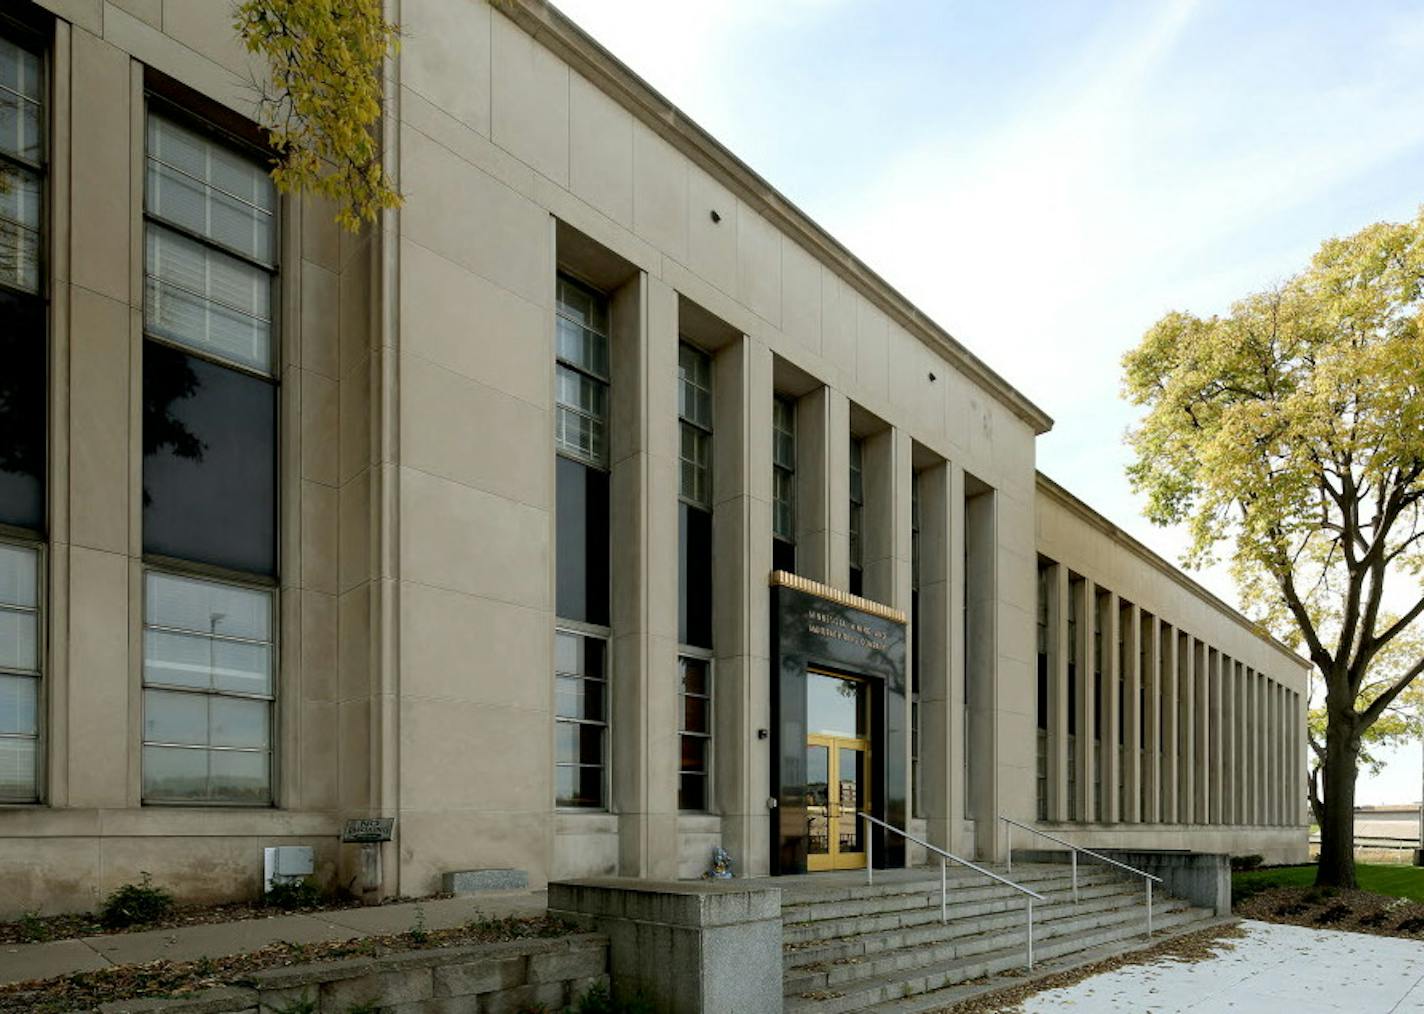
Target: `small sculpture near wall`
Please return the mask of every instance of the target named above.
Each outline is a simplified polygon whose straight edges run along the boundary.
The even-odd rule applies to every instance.
[[[703,875],[703,879],[733,879],[732,869],[733,861],[729,852],[720,846],[715,846],[712,852],[712,862],[710,867]]]

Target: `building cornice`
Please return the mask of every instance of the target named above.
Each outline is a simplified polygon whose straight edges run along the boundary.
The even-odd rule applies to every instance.
[[[1038,492],[1052,500],[1104,534],[1116,543],[1143,560],[1159,572],[1193,595],[1229,617],[1253,635],[1289,656],[1305,669],[1312,669],[1312,663],[1269,633],[1264,628],[1187,575],[1182,571],[1042,472],[1037,470],[1036,475]]]
[[[1052,429],[1053,419],[914,305],[775,188],[546,0],[505,0],[497,7],[531,36],[570,65],[818,259],[899,324],[985,390],[1040,435]]]

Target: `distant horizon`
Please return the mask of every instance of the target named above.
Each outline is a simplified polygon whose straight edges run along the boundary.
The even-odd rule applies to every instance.
[[[1124,433],[1136,415],[1119,393],[1121,357],[1162,314],[1174,308],[1209,315],[1304,268],[1321,242],[1379,221],[1413,218],[1424,199],[1424,0],[1359,8],[1192,0],[1032,6],[1029,18],[1021,8],[915,0],[789,0],[773,7],[747,0],[712,5],[651,0],[554,0],[559,8],[787,196],[1056,421],[1037,446],[1039,470],[1177,566],[1188,540],[1181,529],[1151,526],[1126,479]],[[1360,772],[1359,802],[1420,795],[1420,745],[1375,751],[1387,764],[1380,775]],[[1239,610],[1239,595],[1224,566],[1185,573]]]

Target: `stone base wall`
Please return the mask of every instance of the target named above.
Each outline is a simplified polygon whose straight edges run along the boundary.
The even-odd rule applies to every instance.
[[[253,974],[251,987],[221,987],[183,999],[148,999],[110,1002],[100,1007],[101,1014],[264,1014],[301,1008],[304,1001],[313,1002],[321,1014],[344,1014],[353,1009],[391,1014],[422,1014],[433,1011],[478,1011],[482,1014],[510,1014],[542,1007],[559,1012],[596,985],[608,986],[608,938],[595,934],[581,934],[557,939],[520,941],[408,952],[370,959],[360,958],[273,969]]]

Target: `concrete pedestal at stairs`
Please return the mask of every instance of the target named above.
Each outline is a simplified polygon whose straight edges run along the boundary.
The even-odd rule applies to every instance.
[[[641,993],[659,1010],[679,1014],[724,1014],[753,1011],[775,1014],[783,1009],[781,890],[737,881],[709,882],[650,881],[627,878],[594,878],[549,883],[548,901],[549,912],[594,925],[609,937],[611,980],[615,996],[626,998]]]

